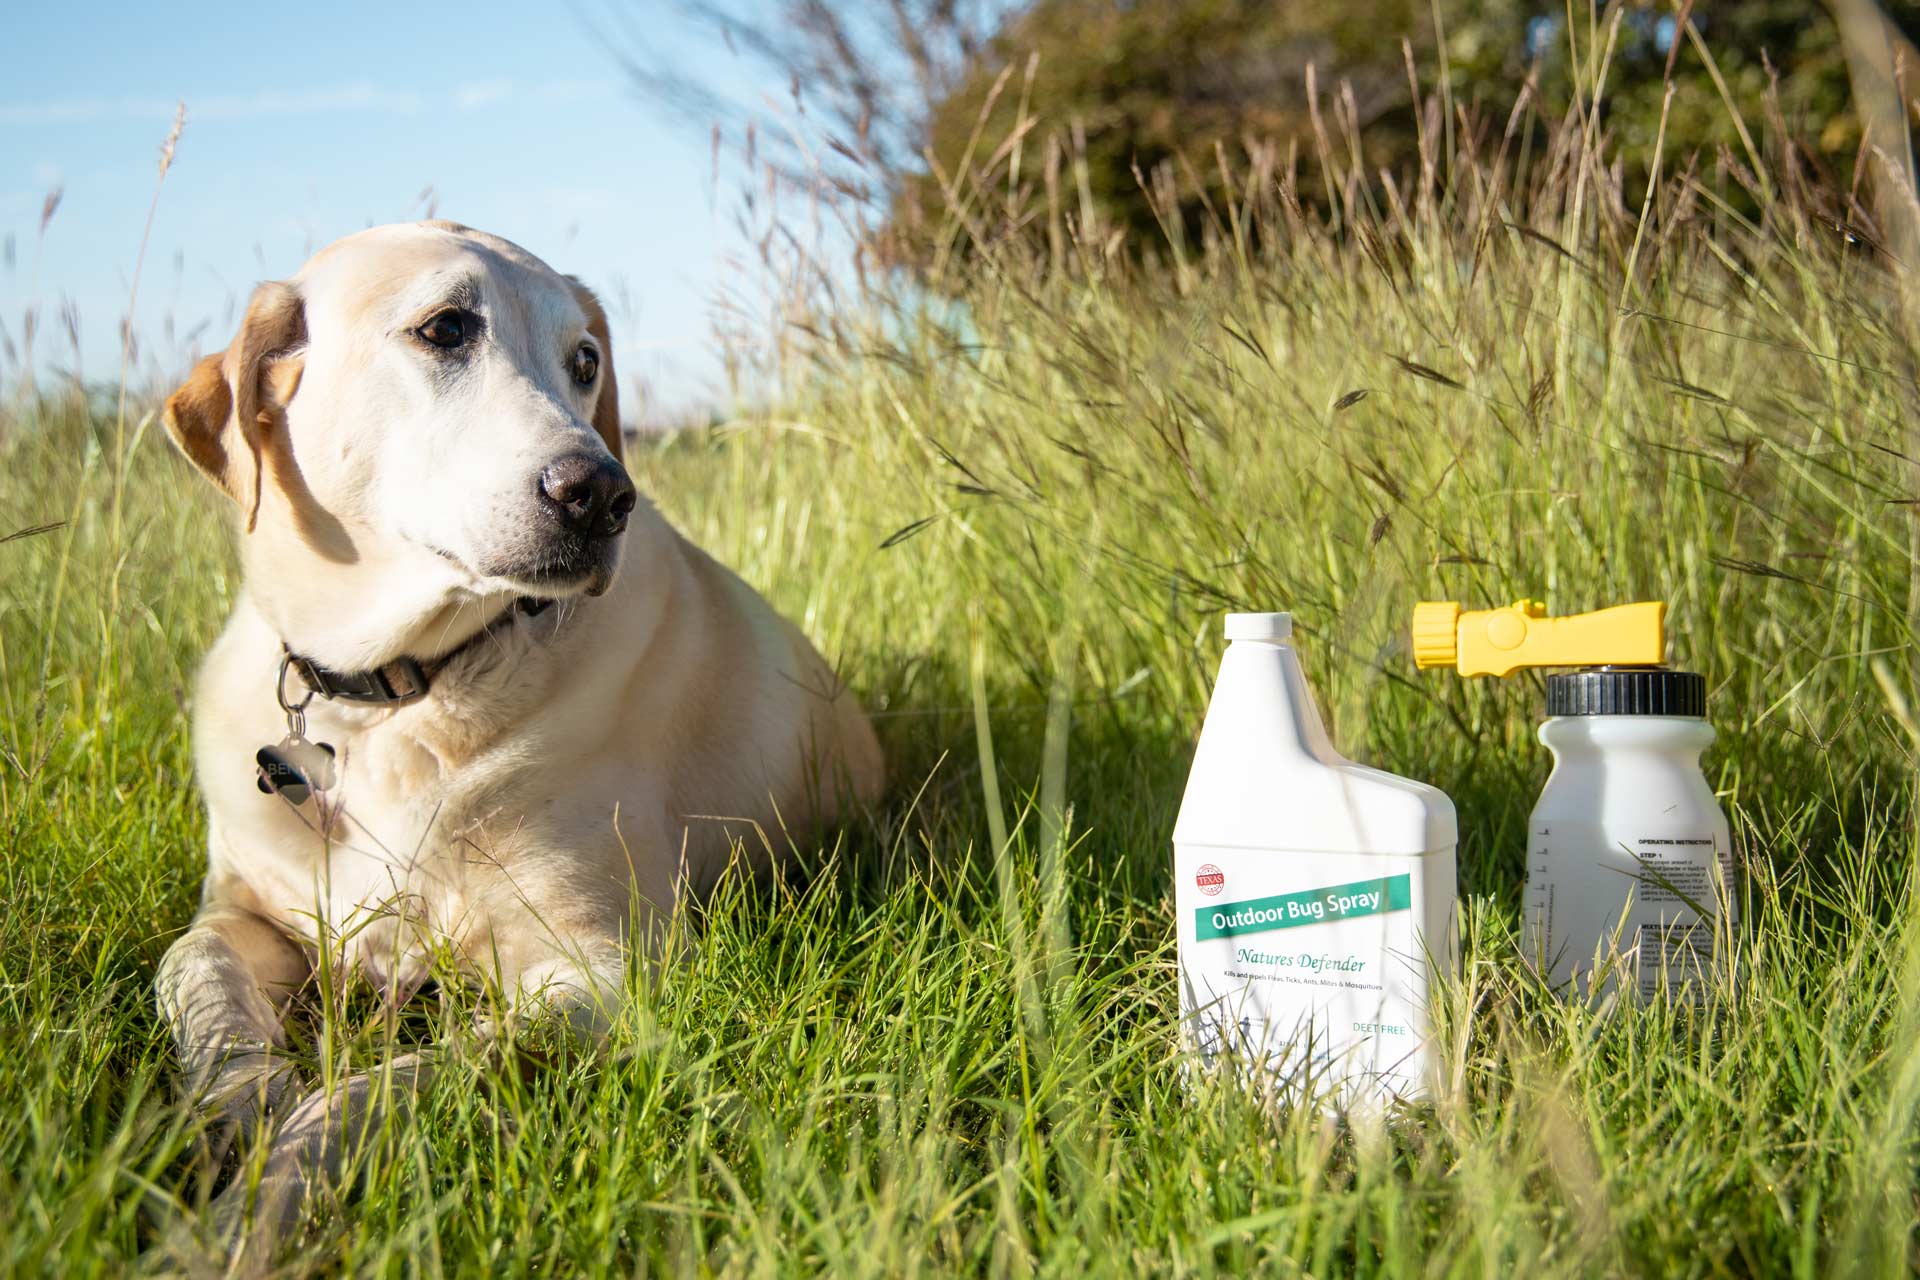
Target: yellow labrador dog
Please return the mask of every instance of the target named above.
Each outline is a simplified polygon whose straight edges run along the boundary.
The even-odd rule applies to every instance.
[[[292,280],[260,286],[230,347],[201,363],[167,403],[165,421],[178,447],[236,503],[245,586],[199,677],[194,733],[197,774],[209,808],[209,870],[198,917],[164,957],[157,993],[193,1088],[233,1124],[281,1111],[267,1163],[268,1215],[290,1215],[309,1181],[338,1163],[349,1120],[365,1121],[377,1092],[370,1076],[304,1098],[282,1046],[281,1015],[323,947],[398,999],[424,980],[430,957],[450,955],[504,994],[515,1016],[547,1009],[591,1033],[619,1010],[629,951],[654,955],[675,903],[708,887],[741,841],[751,852],[875,798],[883,759],[867,718],[808,641],[741,580],[684,540],[638,495],[624,468],[607,322],[589,291],[511,243],[455,224],[435,222],[368,229],[323,249]]]

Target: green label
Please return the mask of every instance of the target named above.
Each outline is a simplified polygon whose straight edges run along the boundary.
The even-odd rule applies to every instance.
[[[1196,938],[1203,940],[1317,924],[1409,909],[1411,904],[1410,876],[1400,875],[1333,886],[1196,909]]]

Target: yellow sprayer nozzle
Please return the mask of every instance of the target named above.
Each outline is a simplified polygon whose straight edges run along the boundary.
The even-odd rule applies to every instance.
[[[1454,666],[1462,676],[1507,675],[1522,667],[1626,665],[1659,665],[1664,659],[1664,602],[1635,603],[1582,614],[1549,619],[1543,605],[1522,600],[1505,609],[1465,612],[1455,602],[1425,602],[1415,605],[1412,627],[1414,657],[1419,668]]]

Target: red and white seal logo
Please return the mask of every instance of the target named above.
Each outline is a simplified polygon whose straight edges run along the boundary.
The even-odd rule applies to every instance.
[[[1224,873],[1216,865],[1203,863],[1196,871],[1196,884],[1201,892],[1209,896],[1216,896],[1223,891],[1225,879]]]

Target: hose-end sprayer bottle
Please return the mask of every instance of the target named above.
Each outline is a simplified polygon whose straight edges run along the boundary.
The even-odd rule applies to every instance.
[[[1664,603],[1634,604],[1552,619],[1541,605],[1523,601],[1507,608],[1465,613],[1453,602],[1421,603],[1413,611],[1413,648],[1418,667],[1453,667],[1463,676],[1503,676],[1525,667],[1573,667],[1547,677],[1547,717],[1538,732],[1555,765],[1530,819],[1523,935],[1524,951],[1557,990],[1574,983],[1581,994],[1602,995],[1619,989],[1649,999],[1663,986],[1677,997],[1700,1000],[1710,988],[1716,957],[1737,918],[1729,824],[1701,770],[1700,757],[1716,736],[1705,718],[1705,678],[1665,666]]]

